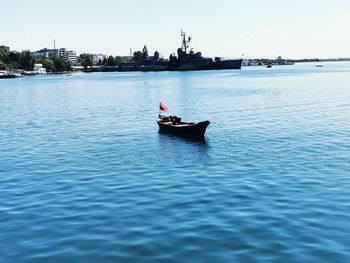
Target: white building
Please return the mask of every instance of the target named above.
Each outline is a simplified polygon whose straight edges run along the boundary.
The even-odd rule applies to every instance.
[[[59,53],[60,57],[62,57],[67,61],[74,65],[77,64],[78,60],[78,58],[75,51],[69,50],[68,50],[65,48],[60,48]]]
[[[34,73],[42,75],[45,74],[47,74],[47,70],[44,68],[42,64],[34,64]]]
[[[106,55],[102,54],[90,54],[90,56],[94,65],[98,64],[103,62],[104,59],[106,59]]]
[[[67,51],[67,53],[65,59],[71,63],[72,64],[76,64],[78,62],[78,58],[75,51]]]

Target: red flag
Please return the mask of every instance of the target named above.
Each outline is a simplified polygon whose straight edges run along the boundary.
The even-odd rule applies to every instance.
[[[168,109],[168,108],[165,104],[161,103],[160,102],[160,107],[159,105],[160,110],[165,111],[169,110]]]

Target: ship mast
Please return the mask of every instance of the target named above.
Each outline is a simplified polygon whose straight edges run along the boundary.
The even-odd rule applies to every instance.
[[[189,42],[190,42],[192,38],[190,37],[188,37],[187,41],[186,38],[186,34],[183,30],[182,28],[181,31],[181,36],[183,37],[181,50],[185,52],[185,53],[187,52],[187,48],[189,48]]]

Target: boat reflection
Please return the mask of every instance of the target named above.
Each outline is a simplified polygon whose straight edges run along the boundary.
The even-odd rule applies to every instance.
[[[173,135],[159,133],[158,140],[159,138],[159,147],[162,153],[162,160],[166,160],[167,166],[170,167],[186,166],[201,165],[206,165],[210,163],[209,144],[207,140],[204,137],[200,138],[191,138]]]
[[[206,147],[208,144],[206,137],[202,136],[197,136],[179,135],[170,134],[168,133],[158,132],[160,140],[162,140],[167,141],[167,140],[171,141],[175,141],[175,140],[184,142],[185,143],[191,143],[199,145]]]

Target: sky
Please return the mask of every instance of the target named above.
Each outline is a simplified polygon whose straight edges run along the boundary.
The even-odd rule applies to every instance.
[[[134,51],[141,50],[146,43],[151,54],[156,50],[166,58],[181,45],[181,28],[192,38],[191,47],[196,51],[201,51],[204,56],[242,57],[251,58],[275,58],[279,56],[286,58],[311,58],[350,57],[350,0],[177,0],[67,0],[53,1],[35,0],[0,0],[0,45],[10,46],[11,50],[38,50],[45,47],[52,48],[54,39],[58,48],[64,47],[79,53],[101,53],[109,55],[129,55],[130,47]]]

